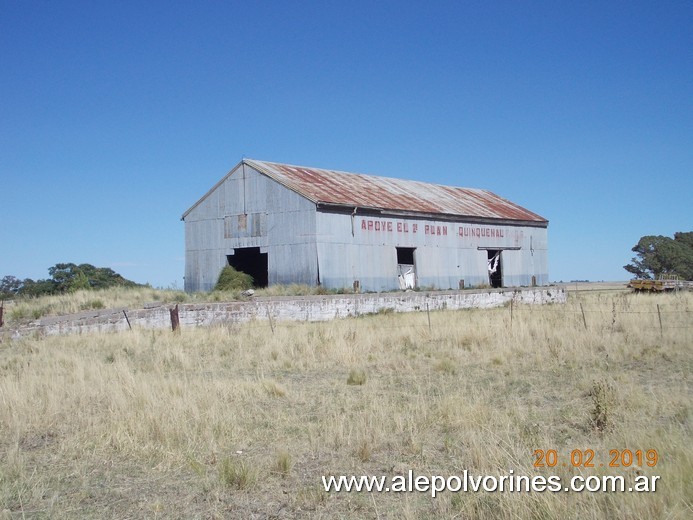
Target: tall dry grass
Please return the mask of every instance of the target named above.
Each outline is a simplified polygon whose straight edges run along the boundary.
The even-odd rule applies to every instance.
[[[181,291],[158,289],[143,286],[131,288],[127,287],[116,287],[98,290],[80,290],[64,294],[35,297],[18,298],[11,302],[6,302],[5,319],[10,326],[18,322],[33,320],[50,315],[60,315],[76,313],[87,310],[124,307],[137,308],[152,302],[163,302],[161,303],[196,301],[204,297],[200,294],[187,294]]]
[[[515,306],[509,309],[432,312],[430,330],[426,314],[390,314],[316,324],[275,322],[274,331],[264,322],[171,332],[136,330],[129,333],[45,338],[0,344],[0,509],[7,517],[318,518],[689,518],[693,491],[693,449],[691,445],[691,294],[650,296],[619,293],[572,294],[568,304],[542,307]],[[608,462],[609,449],[657,449],[661,458],[656,468],[641,468],[645,474],[662,475],[656,494],[498,493],[442,493],[433,500],[428,494],[324,493],[320,477],[327,474],[392,475],[411,470],[420,475],[503,474],[592,474],[586,469],[533,467],[535,449],[556,449],[564,461],[572,449],[593,449],[599,462]],[[635,469],[595,469],[594,474],[632,474]],[[660,332],[657,304],[664,322]]]
[[[157,302],[166,303],[185,303],[216,302],[246,300],[241,291],[214,291],[210,293],[186,293],[180,290],[155,288],[144,286],[131,288],[119,287],[97,290],[80,290],[64,294],[21,298],[6,303],[5,321],[11,326],[20,323],[38,319],[45,316],[70,314],[85,311],[112,308],[140,308],[145,305]],[[255,290],[255,295],[261,297],[317,295],[332,294],[339,292],[318,287],[296,284],[278,285]]]

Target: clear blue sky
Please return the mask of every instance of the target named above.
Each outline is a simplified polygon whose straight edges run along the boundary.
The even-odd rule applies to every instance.
[[[180,215],[244,157],[487,189],[549,218],[550,280],[625,280],[632,247],[642,235],[693,231],[693,3],[689,1],[507,2],[231,2],[0,1],[0,275],[45,279],[48,267],[63,261],[110,267],[136,282],[182,287],[184,268],[184,228]]]

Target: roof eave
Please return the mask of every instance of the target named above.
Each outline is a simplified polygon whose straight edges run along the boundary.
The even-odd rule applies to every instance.
[[[393,210],[366,206],[342,204],[319,201],[316,204],[318,210],[329,210],[346,213],[351,213],[358,214],[359,212],[393,217],[420,218],[471,223],[522,226],[547,228],[549,221],[541,217],[537,220],[517,219],[494,217],[487,217],[468,215],[425,212],[421,212],[408,210]]]

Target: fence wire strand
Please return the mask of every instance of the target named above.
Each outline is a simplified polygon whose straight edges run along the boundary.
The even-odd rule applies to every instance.
[[[590,328],[600,326],[611,327],[625,316],[651,316],[653,327],[659,329],[659,321],[661,316],[662,323],[661,328],[665,330],[684,330],[693,329],[693,317],[688,317],[691,309],[668,309],[660,304],[660,309],[642,306],[640,310],[631,310],[621,309],[606,301],[602,306],[591,305],[575,308],[575,303],[568,303],[561,305],[544,305],[537,307],[531,304],[517,304],[510,311],[510,306],[505,306],[486,309],[462,309],[456,310],[430,309],[432,325],[429,325],[427,310],[423,309],[405,314],[412,316],[411,323],[391,325],[379,322],[376,328],[387,330],[407,330],[439,328],[444,324],[440,319],[451,314],[480,313],[508,316],[506,327],[519,326],[524,322],[530,322],[535,319],[540,319],[543,313],[558,313],[575,320],[574,327],[585,328],[582,322],[583,313],[592,317],[587,324]],[[309,323],[314,324],[326,324],[330,321],[311,321],[307,320],[285,321],[273,316],[273,327],[287,329],[302,327]],[[404,314],[392,311],[362,314],[355,316],[344,316],[340,319],[350,320],[358,327],[365,325],[367,319],[378,316],[388,316]],[[218,325],[230,325],[252,329],[264,329],[270,326],[268,320],[247,322],[237,322],[231,321],[219,322]],[[511,324],[510,312],[517,316],[516,320],[522,315],[521,321]],[[685,319],[681,324],[681,317]],[[599,315],[601,319],[594,318]]]

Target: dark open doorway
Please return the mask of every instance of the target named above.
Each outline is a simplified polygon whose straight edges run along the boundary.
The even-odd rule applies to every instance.
[[[268,286],[268,253],[261,253],[259,247],[252,248],[238,248],[233,255],[227,255],[228,264],[237,270],[245,273],[253,277],[253,286],[259,288]]]
[[[501,250],[488,250],[487,253],[488,263],[489,283],[491,287],[496,288],[502,287],[502,273]]]
[[[414,255],[415,248],[396,247],[397,259],[398,279],[401,290],[410,289],[414,289],[416,286],[416,271]]]

